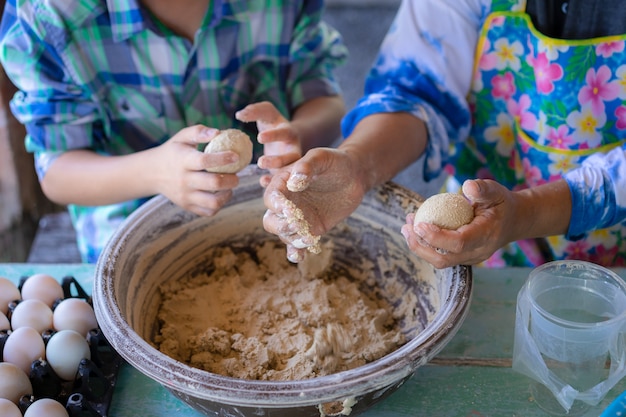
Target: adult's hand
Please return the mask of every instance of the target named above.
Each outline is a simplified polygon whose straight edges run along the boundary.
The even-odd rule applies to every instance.
[[[407,242],[411,251],[437,268],[443,268],[461,264],[470,265],[479,263],[487,259],[497,250],[514,239],[516,224],[524,223],[524,219],[518,217],[518,211],[516,205],[516,195],[505,187],[492,180],[468,180],[463,185],[463,193],[473,204],[475,217],[472,221],[456,230],[446,230],[432,224],[421,222],[414,225],[414,213],[407,215],[406,222],[401,231]]]
[[[263,222],[266,230],[280,237],[287,245],[287,257],[292,262],[298,262],[302,260],[305,252],[312,249],[318,242],[319,236],[323,235],[353,212],[361,202],[366,191],[365,187],[357,179],[362,177],[357,171],[362,168],[351,158],[350,154],[337,149],[327,148],[314,148],[305,154],[303,158],[273,176],[264,193],[264,201],[267,209]]]

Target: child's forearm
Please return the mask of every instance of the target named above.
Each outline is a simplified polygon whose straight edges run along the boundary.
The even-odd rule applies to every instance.
[[[325,96],[313,99],[306,102],[297,108],[292,117],[291,124],[297,131],[300,137],[303,153],[315,147],[328,146],[341,136],[340,125],[341,119],[345,113],[345,105],[341,96]]]
[[[122,156],[103,156],[87,150],[76,150],[64,153],[52,164],[42,181],[42,188],[47,197],[56,203],[65,205],[70,204],[93,206],[112,204],[137,198],[145,197],[155,194],[154,182],[151,178],[156,168],[149,165],[149,151]]]

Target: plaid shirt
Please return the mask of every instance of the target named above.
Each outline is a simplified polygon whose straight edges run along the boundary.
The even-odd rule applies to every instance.
[[[6,4],[0,32],[0,58],[8,75],[19,90],[11,102],[11,111],[27,128],[26,149],[34,153],[37,173],[42,179],[53,160],[66,150],[87,148],[105,155],[121,155],[143,150],[163,143],[187,125],[201,124],[221,129],[235,127],[250,131],[251,126],[243,125],[234,118],[235,112],[250,103],[269,100],[287,117],[300,104],[315,97],[338,94],[340,90],[332,74],[333,68],[343,62],[347,53],[339,34],[321,21],[324,1],[234,0],[214,0],[193,42],[178,36],[152,17],[136,0],[9,0]],[[111,234],[124,218],[146,200],[138,200],[104,207],[68,207],[77,231],[79,248],[85,262],[95,262]]]

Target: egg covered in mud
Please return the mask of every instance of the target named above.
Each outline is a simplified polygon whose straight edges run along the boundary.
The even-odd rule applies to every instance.
[[[432,224],[444,229],[455,230],[462,226],[471,222],[474,217],[474,210],[471,204],[467,198],[460,194],[452,193],[440,193],[432,196],[425,200],[420,206],[415,214],[414,223],[424,222]]]

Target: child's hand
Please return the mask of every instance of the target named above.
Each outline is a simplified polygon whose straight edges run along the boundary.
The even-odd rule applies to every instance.
[[[155,181],[156,193],[162,194],[179,206],[202,216],[211,216],[217,213],[231,197],[233,188],[237,186],[239,182],[237,175],[233,174],[214,173],[206,171],[214,167],[236,162],[238,158],[237,153],[230,151],[214,153],[205,153],[197,149],[199,144],[206,143],[218,134],[219,130],[198,125],[183,129],[166,142],[150,151],[152,154],[150,159],[151,181]]]
[[[292,124],[269,102],[259,102],[248,106],[236,113],[236,118],[241,121],[246,122],[256,122],[259,133],[257,138],[258,142],[264,145],[264,155],[258,159],[257,164],[261,169],[267,169],[271,172],[288,165],[299,159],[302,155],[302,146],[298,133]],[[269,182],[269,176],[261,181],[266,185],[265,179]]]

